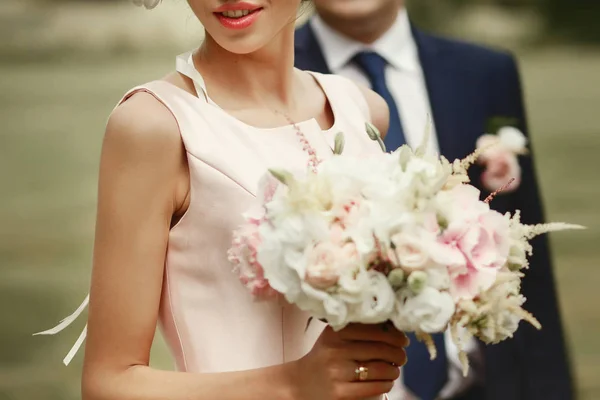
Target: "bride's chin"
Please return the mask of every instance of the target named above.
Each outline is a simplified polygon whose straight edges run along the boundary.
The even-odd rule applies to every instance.
[[[213,38],[218,45],[229,53],[240,55],[245,55],[257,52],[268,44],[268,40],[263,39],[254,34],[244,34],[243,36],[223,38],[222,37],[216,38],[213,35]]]

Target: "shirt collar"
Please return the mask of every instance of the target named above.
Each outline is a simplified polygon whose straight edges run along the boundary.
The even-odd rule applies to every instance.
[[[325,59],[331,71],[336,73],[347,64],[357,53],[367,50],[374,51],[387,60],[390,65],[398,69],[413,72],[420,71],[417,47],[413,37],[407,11],[403,7],[391,28],[380,38],[371,45],[366,45],[341,34],[326,24],[320,16],[316,15],[311,19],[311,25],[322,48]]]

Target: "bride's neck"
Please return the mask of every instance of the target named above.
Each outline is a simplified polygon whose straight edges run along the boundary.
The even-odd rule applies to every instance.
[[[232,93],[236,93],[236,97],[259,103],[268,104],[274,107],[284,107],[293,103],[294,81],[294,56],[293,41],[294,31],[292,26],[291,29],[285,29],[266,46],[257,51],[243,55],[231,53],[217,44],[212,37],[208,36],[201,47],[195,55],[196,65],[207,81],[208,90],[211,90],[210,85],[218,86],[219,92],[228,90]]]

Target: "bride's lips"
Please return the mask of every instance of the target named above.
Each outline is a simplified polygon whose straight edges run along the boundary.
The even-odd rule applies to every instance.
[[[227,28],[240,30],[250,27],[258,18],[262,10],[262,8],[253,4],[245,2],[237,2],[239,3],[226,4],[216,9],[214,13],[217,18],[222,25]]]

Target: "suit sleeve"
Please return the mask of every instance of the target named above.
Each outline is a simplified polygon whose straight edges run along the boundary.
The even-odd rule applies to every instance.
[[[530,400],[569,400],[573,398],[572,378],[559,310],[548,237],[544,235],[533,239],[533,255],[530,260],[530,268],[526,271],[522,286],[523,293],[527,299],[525,306],[540,322],[543,327],[540,332],[528,324],[522,323],[515,336],[523,356],[522,398]],[[522,182],[518,189],[511,195],[511,208],[521,210],[522,222],[528,224],[535,224],[545,222],[544,211],[537,180],[534,162],[534,153],[530,147],[530,154],[519,159],[522,169]],[[507,57],[502,75],[506,78],[496,81],[503,83],[502,87],[495,88],[506,95],[497,97],[504,100],[500,107],[503,115],[514,117],[518,119],[522,131],[528,136],[528,129],[520,77],[514,57]]]

